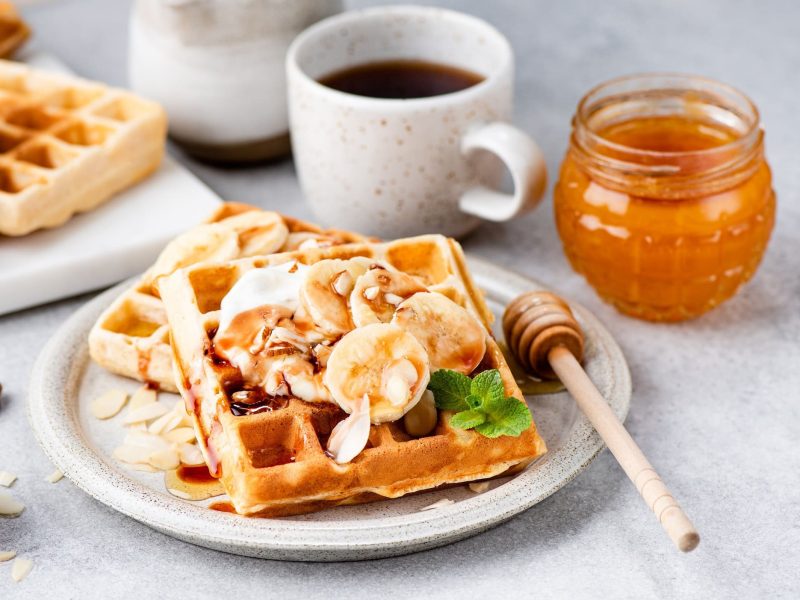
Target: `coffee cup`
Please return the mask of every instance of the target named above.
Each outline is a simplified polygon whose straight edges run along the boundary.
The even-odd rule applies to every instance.
[[[532,138],[510,124],[513,98],[513,53],[505,36],[483,20],[450,10],[416,6],[396,6],[353,11],[325,19],[299,34],[286,54],[290,126],[295,163],[301,187],[316,217],[327,225],[390,238],[437,232],[460,237],[476,227],[481,219],[503,222],[537,206],[546,187],[546,167],[542,152]],[[510,173],[514,191],[507,193],[499,189],[505,172]]]

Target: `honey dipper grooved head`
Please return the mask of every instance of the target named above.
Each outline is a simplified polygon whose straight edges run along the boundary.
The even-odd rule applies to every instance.
[[[506,308],[502,322],[507,345],[516,358],[525,369],[540,377],[549,378],[556,377],[549,364],[548,355],[551,349],[558,346],[564,346],[581,362],[583,357],[584,341],[582,332],[569,307],[560,297],[548,292],[528,292],[517,297]]]

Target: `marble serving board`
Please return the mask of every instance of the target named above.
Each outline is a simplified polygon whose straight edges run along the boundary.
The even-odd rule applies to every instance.
[[[152,175],[135,186],[124,191],[96,209],[76,216],[61,227],[38,231],[23,237],[0,237],[0,310],[2,314],[106,286],[143,271],[151,264],[163,246],[178,233],[203,220],[220,201],[217,195],[185,168],[167,155],[160,168]],[[24,61],[34,67],[69,73],[68,68],[56,58],[44,53],[37,53],[22,57]]]

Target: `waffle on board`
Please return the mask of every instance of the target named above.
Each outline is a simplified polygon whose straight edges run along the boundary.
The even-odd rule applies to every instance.
[[[0,58],[9,58],[17,49],[30,36],[30,30],[26,24],[19,15],[13,3],[8,1],[0,1]]]
[[[517,472],[547,450],[533,422],[518,436],[485,437],[474,430],[452,428],[449,411],[434,411],[432,430],[420,437],[411,437],[406,418],[369,423],[368,441],[351,460],[343,462],[330,453],[336,425],[357,414],[323,398],[335,385],[356,392],[369,375],[337,367],[342,364],[340,347],[357,335],[396,333],[395,318],[415,299],[443,301],[468,317],[479,333],[481,353],[473,358],[472,375],[490,369],[498,369],[506,395],[524,399],[489,329],[493,317],[468,272],[459,244],[438,234],[381,243],[359,243],[186,267],[158,281],[170,327],[176,380],[194,422],[196,434],[211,473],[220,477],[236,511],[245,515],[278,516],[305,513],[328,507],[396,497],[440,486]],[[247,383],[253,375],[247,361],[237,363],[236,345],[223,346],[229,333],[255,313],[266,322],[272,318],[269,308],[245,312],[231,320],[220,304],[252,280],[255,270],[266,276],[280,270],[289,273],[301,266],[305,273],[300,306],[291,318],[299,320],[294,331],[301,331],[310,314],[315,328],[331,326],[327,341],[313,347],[314,371],[300,386],[287,369],[276,382],[267,376],[262,388]],[[250,342],[262,349],[259,356],[292,356],[292,335],[283,334],[288,343],[271,344],[277,331],[288,325],[284,318],[265,327]],[[331,310],[323,316],[313,314],[308,297],[336,293],[345,299],[352,330],[344,332],[330,324],[343,324],[348,317]],[[398,298],[377,295],[359,283],[374,272],[378,278],[392,272],[392,290]],[[384,352],[384,341],[347,346],[347,357]],[[337,264],[329,285],[313,286],[307,282],[330,267]],[[412,362],[415,350],[391,346],[398,356]],[[356,292],[366,297],[383,299],[376,304],[356,305]],[[436,336],[445,331],[432,327],[430,331],[414,332],[414,337]],[[323,382],[323,388],[310,388],[308,382]],[[427,353],[438,352],[434,338]],[[396,305],[383,315],[388,303]],[[277,290],[277,284],[262,290]],[[341,291],[342,277],[348,282]],[[368,409],[372,400],[365,394]]]
[[[365,240],[363,236],[337,230],[323,230],[314,225],[245,204],[228,202],[224,204],[209,217],[208,221],[178,237],[166,247],[157,261],[132,287],[121,294],[102,314],[92,329],[89,338],[89,347],[92,358],[103,367],[115,373],[152,384],[168,391],[177,391],[173,377],[172,354],[169,345],[169,329],[163,304],[152,284],[156,279],[178,268],[206,260],[224,260],[290,250],[311,245],[331,245]]]
[[[17,236],[27,234],[37,229],[61,225],[76,213],[91,210],[125,188],[144,178],[158,167],[164,152],[166,132],[166,115],[160,106],[128,92],[70,76],[33,69],[17,63],[0,60],[0,234]]]

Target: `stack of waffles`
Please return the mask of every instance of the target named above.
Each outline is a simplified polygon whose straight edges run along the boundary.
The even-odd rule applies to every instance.
[[[108,309],[92,331],[91,344],[93,357],[116,372],[156,382],[165,389],[177,388],[183,397],[209,470],[220,478],[237,512],[248,515],[282,516],[400,496],[414,492],[517,472],[546,451],[534,423],[517,436],[489,437],[450,425],[451,410],[436,410],[426,388],[431,371],[444,367],[471,376],[496,368],[506,395],[524,399],[489,329],[493,316],[469,273],[460,246],[453,240],[433,234],[381,243],[352,234],[326,231],[269,213],[235,205],[224,209],[209,222],[175,240],[143,278]],[[427,403],[433,421],[422,431],[408,419]],[[279,297],[283,305],[269,303]]]
[[[0,60],[0,235],[23,235],[40,228],[59,226],[77,212],[90,210],[154,171],[160,163],[164,150],[166,131],[166,118],[162,107],[127,92],[73,77],[36,70],[20,64]]]

